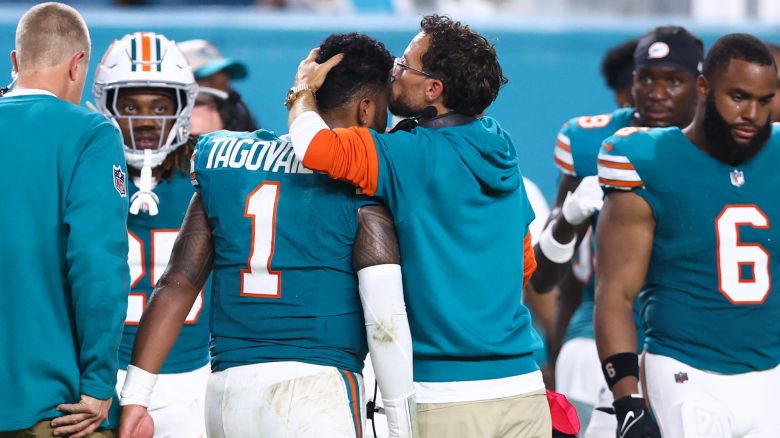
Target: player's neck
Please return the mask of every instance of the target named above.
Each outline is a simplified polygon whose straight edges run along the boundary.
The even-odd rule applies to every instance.
[[[686,138],[698,148],[708,154],[711,146],[710,142],[704,128],[702,120],[697,115],[690,125],[682,130],[682,131]]]
[[[358,112],[351,107],[334,108],[328,111],[320,111],[320,115],[329,128],[346,128],[358,126],[362,126],[359,121],[356,115]]]

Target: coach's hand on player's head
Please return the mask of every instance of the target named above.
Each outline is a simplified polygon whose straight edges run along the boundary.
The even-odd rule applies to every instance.
[[[344,55],[340,54],[335,55],[321,64],[317,63],[315,60],[319,52],[318,47],[311,50],[308,56],[300,63],[297,71],[294,85],[308,84],[310,89],[315,91],[321,87],[329,71],[343,59]]]
[[[56,409],[66,414],[52,420],[51,424],[54,436],[68,436],[71,438],[80,438],[88,435],[98,429],[103,421],[107,418],[112,401],[112,399],[102,400],[98,399],[82,394],[79,402],[74,404],[64,404],[58,405]]]
[[[617,438],[661,438],[660,432],[657,426],[645,404],[645,400],[640,396],[635,394],[619,398],[613,402],[617,423]]]
[[[147,408],[139,405],[127,405],[122,407],[119,428],[119,438],[152,438],[154,431],[154,425],[152,417],[148,412]]]

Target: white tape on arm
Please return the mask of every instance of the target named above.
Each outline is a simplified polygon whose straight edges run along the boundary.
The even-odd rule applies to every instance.
[[[151,403],[151,396],[158,377],[158,374],[153,374],[133,365],[128,365],[127,373],[121,393],[120,406],[133,405],[139,405],[148,408]]]
[[[291,125],[289,133],[295,154],[298,160],[302,161],[311,142],[315,135],[320,131],[324,129],[330,129],[318,113],[313,111],[305,111],[296,118]]]
[[[402,276],[400,266],[392,263],[364,268],[357,272],[359,283],[360,296],[363,307],[369,348],[377,381],[381,391],[390,437],[411,438],[415,414],[414,390],[412,366],[412,344],[403,295]]]
[[[577,237],[575,236],[569,243],[563,244],[557,241],[556,241],[552,233],[553,224],[551,223],[543,231],[539,241],[539,246],[542,253],[552,262],[560,264],[565,263],[571,260],[574,254]]]

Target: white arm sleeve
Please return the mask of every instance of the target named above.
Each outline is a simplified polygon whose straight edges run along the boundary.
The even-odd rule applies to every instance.
[[[330,129],[318,113],[313,111],[306,111],[299,115],[290,126],[289,133],[295,154],[299,161],[303,161],[306,152],[312,140],[317,133],[324,129]]]
[[[382,396],[385,413],[387,418],[390,437],[408,438],[413,436],[416,409],[415,405],[412,366],[412,344],[403,295],[402,277],[400,265],[392,264],[383,264],[364,268],[357,272],[359,283],[359,290],[364,313],[368,344],[376,377]]]

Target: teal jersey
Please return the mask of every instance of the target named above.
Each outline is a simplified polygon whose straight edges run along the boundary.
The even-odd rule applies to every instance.
[[[77,403],[82,393],[101,400],[111,398],[115,392],[118,349],[129,289],[126,255],[128,250],[126,222],[127,208],[126,170],[121,137],[117,129],[102,116],[49,95],[40,94],[12,95],[0,98],[0,128],[3,134],[3,170],[0,174],[0,203],[4,208],[0,221],[0,355],[4,359],[0,369],[0,431],[24,429],[39,421],[64,415],[55,409],[60,403]],[[118,427],[117,411],[113,409],[104,427]]]
[[[639,299],[648,352],[668,356],[697,368],[723,374],[733,374],[774,368],[780,361],[780,294],[772,292],[772,285],[780,283],[780,229],[775,226],[780,217],[780,205],[773,190],[780,182],[776,167],[780,159],[780,129],[776,128],[762,151],[747,163],[734,167],[716,160],[692,144],[678,128],[649,129],[627,128],[604,142],[599,159],[599,178],[607,189],[632,190],[649,204],[656,222],[652,252],[644,287]]]
[[[130,267],[131,291],[128,301],[128,309],[119,354],[120,368],[126,369],[130,360],[136,333],[140,319],[156,283],[164,272],[170,258],[174,243],[191,198],[194,192],[188,176],[176,171],[170,180],[159,181],[153,191],[159,198],[158,215],[152,216],[142,210],[136,215],[130,214],[128,218],[129,244],[128,262]],[[208,364],[209,333],[208,325],[209,303],[208,298],[209,281],[206,285],[194,304],[177,339],[162,368],[160,373],[180,373],[194,370]],[[138,189],[131,179],[129,186],[129,197],[139,190]]]
[[[367,349],[364,323],[356,276],[351,267],[352,250],[358,228],[358,208],[373,201],[357,195],[353,186],[329,180],[326,175],[315,173],[303,167],[295,157],[290,142],[263,129],[252,133],[218,132],[200,137],[193,160],[193,181],[202,198],[211,229],[215,254],[212,273],[212,311],[210,324],[212,340],[212,369],[219,371],[233,366],[280,361],[297,361],[361,372]]]
[[[554,163],[561,173],[575,177],[579,180],[588,176],[597,175],[597,157],[602,141],[623,127],[631,126],[635,108],[622,108],[608,114],[575,117],[567,121],[562,127],[558,134],[554,150]]]
[[[525,256],[523,248],[528,226],[534,217],[521,177],[515,148],[509,135],[494,119],[486,117],[465,124],[434,129],[418,127],[412,131],[383,134],[369,131],[378,157],[378,168],[376,196],[385,201],[393,214],[400,246],[405,298],[413,343],[415,381],[430,382],[496,379],[528,373],[538,369],[532,354],[543,346],[532,324],[528,309],[521,304]]]
[[[631,125],[635,109],[631,108],[621,108],[609,114],[575,117],[564,123],[557,137],[554,152],[554,162],[562,174],[574,177],[579,181],[588,176],[597,175],[597,157],[602,141],[611,136],[615,131]],[[569,322],[565,336],[565,340],[576,338],[595,339],[593,320],[595,283],[593,275],[583,286],[581,303],[573,314]],[[597,215],[594,215],[592,223],[595,231]]]

